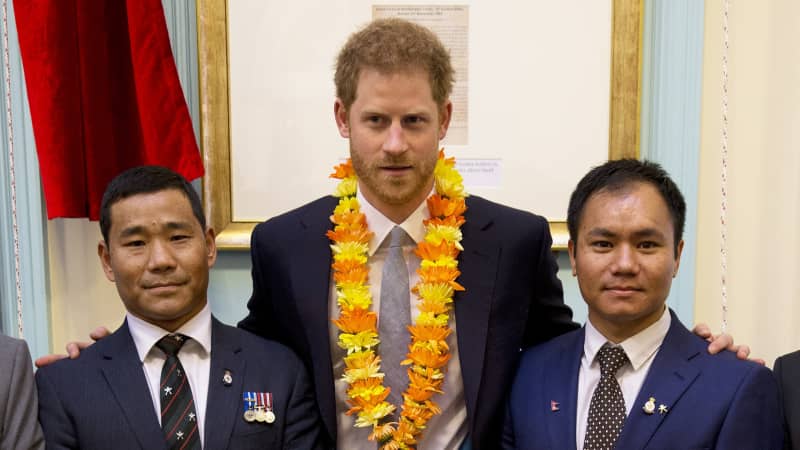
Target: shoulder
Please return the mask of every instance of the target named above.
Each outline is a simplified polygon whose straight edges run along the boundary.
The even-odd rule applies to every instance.
[[[584,332],[583,327],[560,335],[542,343],[529,348],[522,352],[519,369],[521,373],[523,371],[540,370],[545,371],[551,365],[543,363],[556,358],[574,357],[576,351],[580,351],[583,342]]]
[[[799,350],[781,356],[776,359],[774,366],[776,371],[783,370],[796,370],[800,369],[800,350]]]
[[[507,220],[515,222],[520,221],[525,224],[534,224],[543,225],[547,224],[547,220],[543,217],[528,211],[515,208],[491,201],[479,196],[472,195],[466,198],[467,211],[464,216],[475,216],[480,219],[486,217],[503,221]]]
[[[29,352],[28,351],[25,341],[8,336],[0,334],[0,362],[6,363],[6,361],[14,361],[18,359]]]
[[[467,200],[467,210],[465,214],[466,224],[463,230],[466,239],[478,230],[484,230],[490,233],[502,241],[508,241],[519,244],[526,242],[533,244],[539,244],[544,241],[551,240],[548,221],[543,217],[530,212],[493,202],[478,196],[469,196]]]
[[[240,328],[218,323],[218,329],[223,335],[223,339],[236,346],[240,347],[242,353],[248,361],[252,361],[267,362],[273,365],[288,367],[292,367],[300,364],[300,360],[293,351],[284,345],[274,341],[265,339]]]
[[[274,231],[276,228],[281,229],[288,226],[294,227],[299,222],[310,219],[317,219],[326,220],[332,214],[333,210],[337,203],[338,199],[332,196],[325,196],[294,209],[271,218],[257,225],[253,234]]]

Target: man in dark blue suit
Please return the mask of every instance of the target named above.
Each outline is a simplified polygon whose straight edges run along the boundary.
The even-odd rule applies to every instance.
[[[442,393],[433,398],[443,411],[432,418],[416,448],[439,450],[464,448],[495,449],[500,437],[503,401],[520,349],[577,328],[564,304],[548,224],[544,218],[470,195],[461,232],[464,250],[458,258],[459,281],[467,290],[455,294],[452,324],[456,332],[447,338],[451,353]],[[381,269],[386,257],[383,242],[395,224],[412,238],[403,248],[412,287],[420,259],[413,252],[415,244],[425,238],[426,200],[434,190],[434,167],[440,143],[447,131],[452,109],[449,97],[454,76],[447,50],[428,29],[400,20],[377,20],[352,36],[343,48],[337,61],[335,115],[340,134],[349,140],[352,162],[358,177],[358,200],[371,232],[376,233],[370,245],[369,262],[373,305],[380,299]],[[354,428],[342,379],[344,351],[336,346],[337,334],[331,321],[338,313],[331,272],[331,242],[326,236],[337,199],[328,196],[257,226],[251,238],[253,293],[248,305],[249,315],[238,326],[292,347],[311,369],[323,421],[332,442],[342,449],[375,448],[375,442],[367,440],[372,428]],[[418,297],[406,292],[405,299],[414,313]],[[404,350],[409,342],[383,342],[378,354],[390,344]]]
[[[39,416],[48,448],[112,449],[234,449],[320,449],[320,424],[311,386],[302,362],[288,348],[219,322],[211,315],[207,302],[208,273],[217,256],[213,230],[206,227],[200,200],[191,185],[181,176],[163,167],[145,166],[126,171],[111,182],[103,197],[100,223],[103,236],[97,250],[107,278],[114,282],[127,311],[126,320],[117,331],[84,351],[79,359],[60,361],[38,370],[36,377],[39,393]]]
[[[572,195],[568,211],[569,249],[571,264],[590,314],[586,326],[524,352],[509,398],[503,436],[504,449],[678,449],[701,448],[738,449],[781,449],[783,435],[777,384],[769,370],[756,363],[738,360],[733,353],[707,354],[705,342],[689,332],[665,305],[673,277],[677,274],[683,244],[682,236],[685,218],[685,202],[676,185],[657,164],[632,160],[611,161],[592,170],[580,181]]]

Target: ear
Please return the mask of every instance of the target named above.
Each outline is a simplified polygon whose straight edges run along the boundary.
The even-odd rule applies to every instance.
[[[205,240],[207,251],[207,260],[209,269],[214,266],[217,256],[217,249],[215,239],[215,233],[212,227],[208,227],[205,233]]]
[[[340,135],[344,138],[350,138],[350,130],[347,110],[344,104],[341,99],[337,98],[334,104],[334,113],[336,122]]]
[[[115,283],[115,276],[111,265],[110,256],[110,251],[105,241],[106,240],[101,239],[98,243],[97,253],[99,258],[105,275],[108,280]]]
[[[675,264],[673,273],[673,277],[674,279],[677,275],[680,264],[680,260],[683,248],[684,248],[684,240],[681,240],[676,248],[675,260]]]
[[[575,255],[575,243],[570,239],[568,242],[568,252],[570,260],[570,264],[572,269],[572,275],[575,276],[577,275]]]
[[[452,102],[448,99],[444,105],[439,108],[439,140],[443,140],[446,136],[449,126],[452,115]]]

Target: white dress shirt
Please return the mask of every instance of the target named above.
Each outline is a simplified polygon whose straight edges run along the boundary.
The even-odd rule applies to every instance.
[[[624,350],[630,362],[625,364],[618,370],[616,377],[621,389],[624,398],[626,409],[626,416],[630,414],[633,407],[641,407],[645,405],[633,405],[655,357],[670,327],[671,317],[666,307],[659,320],[640,332],[619,344]],[[585,338],[583,354],[579,372],[577,405],[576,414],[576,441],[578,450],[583,448],[591,399],[601,375],[599,362],[595,358],[601,347],[608,341],[588,320],[585,326]]]
[[[416,448],[420,450],[443,450],[458,449],[467,434],[468,428],[463,384],[456,337],[455,315],[451,314],[450,323],[453,332],[446,340],[450,348],[451,358],[448,363],[443,388],[444,394],[436,395],[431,399],[441,407],[442,413],[430,419],[423,436]],[[388,254],[388,236],[395,225],[401,226],[416,243],[424,240],[425,232],[423,221],[430,218],[426,200],[401,224],[395,224],[367,202],[359,190],[357,197],[361,211],[365,216],[369,228],[374,234],[369,246],[369,280],[372,299],[371,311],[380,312],[380,290],[383,264]],[[343,360],[346,351],[338,347],[338,330],[332,321],[329,328],[335,387],[337,426],[337,448],[351,450],[375,450],[376,442],[367,440],[372,428],[354,428],[356,415],[349,416],[345,414],[349,407],[346,391],[347,383],[341,379],[345,366]],[[409,274],[409,286],[413,288],[420,280],[417,270],[421,260],[413,253],[416,244],[403,246],[403,254]],[[330,279],[329,318],[338,318],[335,283]],[[417,304],[418,297],[413,292],[410,296],[412,322],[420,313]],[[462,283],[468,289],[468,283]]]
[[[178,353],[178,357],[188,378],[194,401],[198,428],[201,444],[204,440],[204,422],[206,407],[210,368],[211,336],[211,314],[208,304],[204,308],[175,332],[190,337],[183,345]],[[128,312],[126,315],[128,326],[139,356],[150,393],[153,406],[160,424],[161,420],[160,397],[160,384],[162,367],[166,360],[166,356],[155,344],[163,337],[171,333],[132,315]]]

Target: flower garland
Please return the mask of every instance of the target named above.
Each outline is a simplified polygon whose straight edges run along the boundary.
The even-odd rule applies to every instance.
[[[348,351],[344,361],[346,367],[342,378],[348,383],[347,393],[351,407],[347,414],[357,414],[356,427],[373,427],[369,439],[379,442],[381,450],[413,449],[428,420],[442,411],[431,398],[436,393],[442,393],[445,367],[451,356],[445,339],[453,332],[448,324],[455,291],[465,290],[456,280],[460,274],[457,258],[462,248],[460,227],[464,223],[465,197],[462,178],[455,168],[454,158],[445,158],[444,151],[440,150],[434,171],[436,193],[427,199],[430,218],[424,221],[426,236],[414,251],[422,260],[418,272],[421,281],[411,290],[418,295],[419,316],[409,328],[411,340],[407,357],[401,364],[408,365],[409,384],[403,395],[402,411],[397,422],[390,422],[390,416],[398,407],[385,401],[391,388],[384,387],[380,356],[374,352],[379,343],[376,312],[370,311],[372,300],[368,283],[368,249],[373,234],[369,229],[356,197],[357,179],[350,160],[335,167],[331,178],[341,179],[333,194],[340,199],[330,219],[336,225],[326,236],[332,241],[333,271],[340,316],[333,321],[340,331],[337,345]]]

